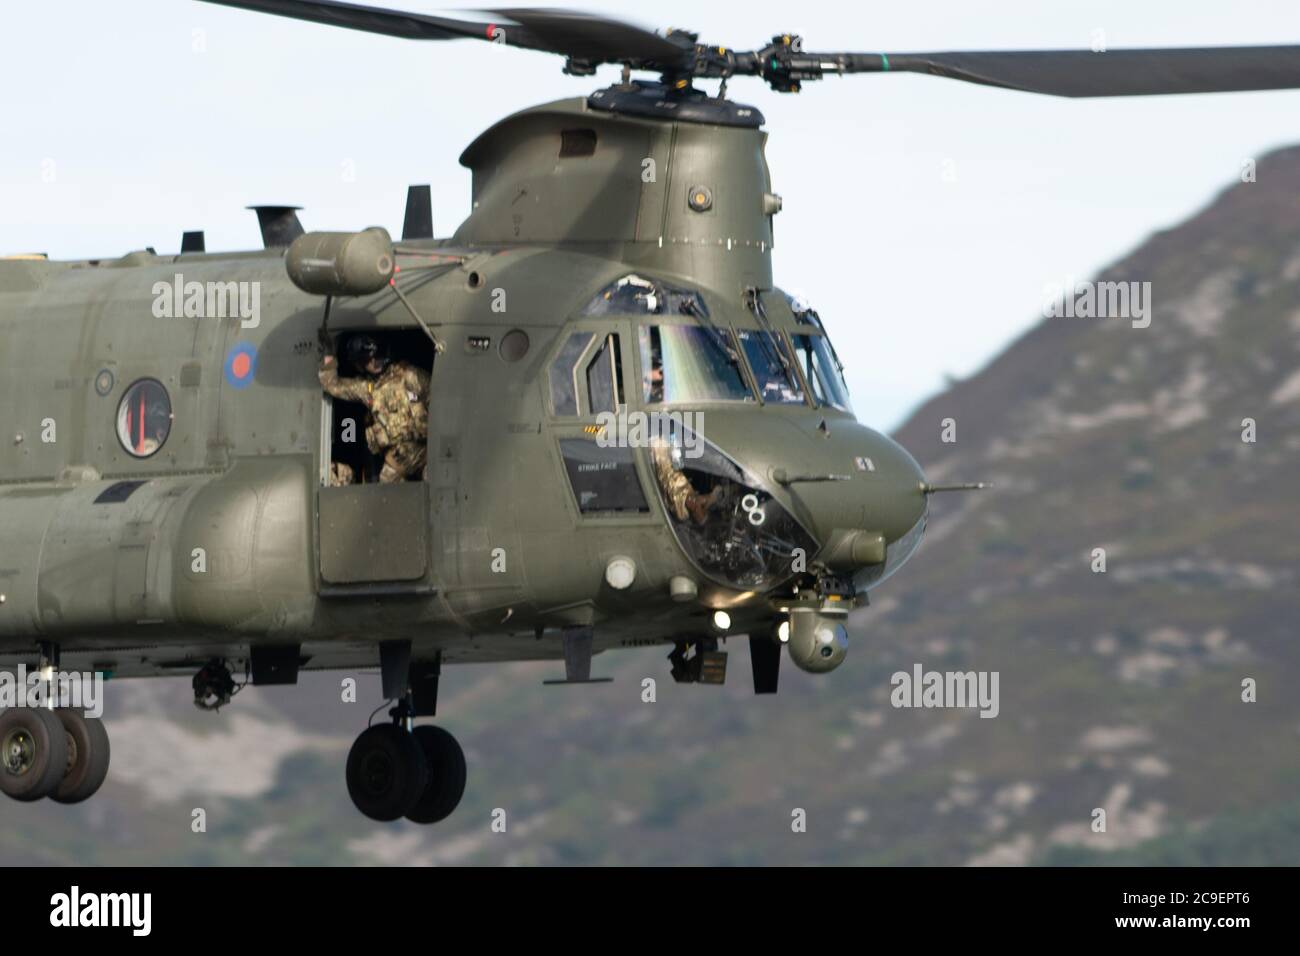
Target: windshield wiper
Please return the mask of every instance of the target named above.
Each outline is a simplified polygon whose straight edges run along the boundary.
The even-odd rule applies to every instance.
[[[731,344],[724,330],[717,326],[707,312],[701,312],[693,299],[685,299],[682,306],[682,313],[690,315],[704,322],[707,327],[707,331],[712,333],[716,344],[721,348],[730,364],[738,370],[742,369],[739,356]]]
[[[761,330],[760,341],[769,358],[775,358],[789,379],[789,363],[774,344],[775,334],[772,332],[759,290],[755,287],[746,287],[744,294],[745,302],[757,320]]]

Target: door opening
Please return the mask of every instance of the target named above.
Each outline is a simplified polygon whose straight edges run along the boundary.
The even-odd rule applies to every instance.
[[[327,391],[328,455],[322,465],[322,484],[334,487],[423,480],[427,472],[427,441],[429,406],[429,385],[434,357],[433,344],[421,329],[347,331],[335,337],[337,380]]]
[[[420,589],[428,573],[431,532],[428,522],[427,447],[429,388],[434,355],[432,343],[421,329],[349,330],[335,336],[335,364],[325,368],[322,411],[320,487],[318,491],[318,541],[321,579],[324,585],[346,589],[380,584]]]

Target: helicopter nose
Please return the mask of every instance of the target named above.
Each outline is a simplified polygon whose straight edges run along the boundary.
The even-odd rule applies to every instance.
[[[924,532],[928,502],[923,471],[911,454],[891,438],[859,425],[844,437],[845,444],[859,450],[852,458],[853,469],[847,482],[835,482],[846,491],[846,508],[838,513],[836,527],[825,528],[825,518],[817,519],[826,538],[822,558],[834,570],[850,574],[859,589],[878,583],[902,566],[916,549]]]
[[[855,457],[854,496],[862,505],[863,521],[860,527],[881,532],[889,544],[908,534],[926,514],[927,500],[924,490],[925,476],[920,466],[906,449],[889,437],[863,428],[862,444],[867,450],[865,455]],[[857,457],[865,458],[865,462],[858,462]]]
[[[897,541],[917,539],[927,508],[924,473],[918,463],[902,446],[889,437],[857,423],[836,423],[827,431],[811,436],[810,454],[803,458],[797,473],[789,467],[777,477],[803,507],[827,553],[836,554],[836,562],[849,568],[884,562],[887,548],[891,564],[898,549],[891,548]]]

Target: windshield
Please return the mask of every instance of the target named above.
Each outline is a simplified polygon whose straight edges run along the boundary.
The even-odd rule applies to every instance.
[[[753,396],[745,381],[739,354],[729,333],[720,329],[683,325],[641,326],[639,333],[642,368],[645,376],[643,397],[646,403],[671,403],[725,401],[753,401]]]
[[[838,363],[827,339],[819,335],[794,335],[793,339],[796,355],[806,378],[820,404],[831,405],[851,412],[847,388]]]
[[[800,404],[804,402],[804,394],[793,365],[780,339],[768,332],[741,329],[736,333],[753,373],[761,398],[766,402]]]

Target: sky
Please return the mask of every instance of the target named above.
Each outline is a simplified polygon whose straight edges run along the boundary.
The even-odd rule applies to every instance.
[[[468,212],[470,176],[457,161],[462,148],[498,117],[547,100],[584,95],[617,79],[615,66],[586,79],[564,76],[557,57],[469,41],[421,44],[182,0],[47,0],[40,4],[5,4],[0,49],[0,255],[41,251],[62,259],[108,256],[147,246],[174,253],[184,230],[205,229],[210,252],[260,246],[252,203],[301,204],[305,228],[351,230],[378,223],[399,232],[407,183],[432,183],[436,233],[448,236]],[[728,95],[765,113],[773,189],[784,198],[773,255],[776,284],[807,299],[822,314],[844,363],[858,418],[878,428],[892,428],[951,376],[968,377],[1041,318],[1045,288],[1089,276],[1158,230],[1175,225],[1240,177],[1243,161],[1300,141],[1300,91],[1075,101],[898,74],[826,78],[796,95],[775,94],[756,79],[733,79]],[[698,30],[703,41],[753,50],[781,31],[800,33],[806,49],[897,52],[982,49],[1125,47],[1300,43],[1300,5],[1280,0],[1093,0],[951,0],[889,4],[725,0],[647,4],[610,0],[577,7],[650,27]],[[425,12],[444,10],[416,0],[385,0],[383,5]]]

